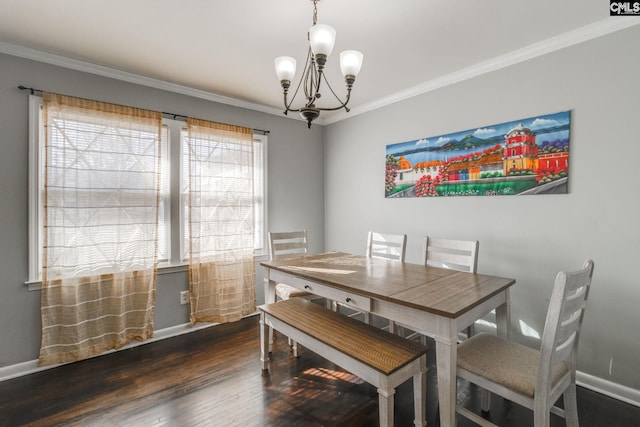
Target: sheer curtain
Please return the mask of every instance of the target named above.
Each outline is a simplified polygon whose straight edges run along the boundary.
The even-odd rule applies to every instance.
[[[134,339],[143,340],[152,336],[158,242],[158,206],[160,182],[161,113],[53,94],[44,93],[45,144],[44,233],[42,304],[42,341],[39,361],[41,365],[67,362],[82,359],[123,345]]]
[[[256,307],[254,250],[253,133],[251,129],[188,118],[188,133],[185,148],[188,154],[188,226],[190,289],[191,307],[190,320],[192,324],[199,322],[230,322],[254,312]]]

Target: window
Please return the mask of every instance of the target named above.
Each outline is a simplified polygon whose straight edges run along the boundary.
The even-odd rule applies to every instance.
[[[188,248],[185,243],[186,211],[185,183],[184,170],[183,141],[186,136],[186,123],[177,120],[163,119],[162,146],[161,195],[159,217],[159,250],[158,257],[161,267],[183,265],[188,257]],[[42,278],[43,214],[44,170],[44,127],[42,101],[41,96],[30,96],[29,200],[29,283],[38,283]],[[254,152],[255,254],[259,256],[266,254],[267,207],[266,202],[266,169],[267,135],[254,135]]]

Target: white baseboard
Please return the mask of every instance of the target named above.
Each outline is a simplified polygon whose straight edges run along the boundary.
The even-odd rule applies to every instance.
[[[640,407],[640,391],[623,385],[621,385],[577,370],[576,379],[578,385],[615,399]],[[153,338],[143,342],[134,341],[118,350],[112,350],[103,354],[130,348],[173,337],[203,329],[209,327],[217,325],[217,323],[212,323],[200,324],[192,327],[189,323],[178,325],[156,331]],[[0,368],[0,382],[25,375],[53,368],[61,365],[52,365],[39,368],[37,360],[33,360]],[[249,316],[257,315],[257,312],[250,315]]]
[[[196,331],[213,326],[218,325],[218,323],[203,323],[192,326],[187,323],[155,331],[153,337],[143,342],[138,341],[134,341],[124,346],[117,350],[110,350],[95,356],[100,356],[114,352],[131,348],[157,341]],[[14,378],[34,373],[61,366],[63,364],[51,365],[42,367],[38,366],[38,359],[29,361],[3,367],[0,368],[0,382]],[[256,312],[245,317],[248,317],[259,314]]]
[[[640,407],[640,390],[635,389],[622,385],[579,371],[576,371],[576,382],[578,385],[596,392],[632,405]]]

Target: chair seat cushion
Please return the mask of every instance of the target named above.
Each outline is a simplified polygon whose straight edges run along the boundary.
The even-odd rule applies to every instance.
[[[282,283],[278,283],[275,288],[276,294],[280,299],[286,300],[290,298],[299,297],[303,297],[308,296],[313,294],[310,293],[291,286]]]
[[[461,343],[458,347],[457,363],[458,367],[508,388],[531,398],[534,398],[537,371],[540,355],[539,351],[515,342],[493,335],[481,333]],[[554,386],[568,371],[564,363],[554,367],[552,374],[552,382]]]

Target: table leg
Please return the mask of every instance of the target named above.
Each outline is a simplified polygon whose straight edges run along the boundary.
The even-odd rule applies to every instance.
[[[275,285],[276,285],[274,281],[269,280],[268,275],[268,269],[267,271],[267,277],[264,278],[264,288],[265,304],[275,303],[276,298],[275,291]],[[273,330],[271,327],[267,327],[268,329],[268,349],[269,353],[272,349],[273,337]]]
[[[510,313],[510,306],[509,289],[505,290],[506,302],[496,308],[496,317],[497,335],[509,339]]]
[[[269,335],[269,331],[272,329],[267,324],[265,318],[265,313],[261,311],[260,316],[260,328],[261,350],[261,356],[262,370],[268,370],[269,354],[269,343],[267,339]]]
[[[388,324],[389,326],[387,331],[393,334],[398,334],[398,327],[395,321],[391,320],[389,320]]]
[[[457,339],[455,335],[449,338],[435,337],[438,386],[438,397],[439,401],[440,427],[451,427],[455,426],[456,420],[456,415],[455,410],[457,401],[456,396],[456,372],[457,350]]]

